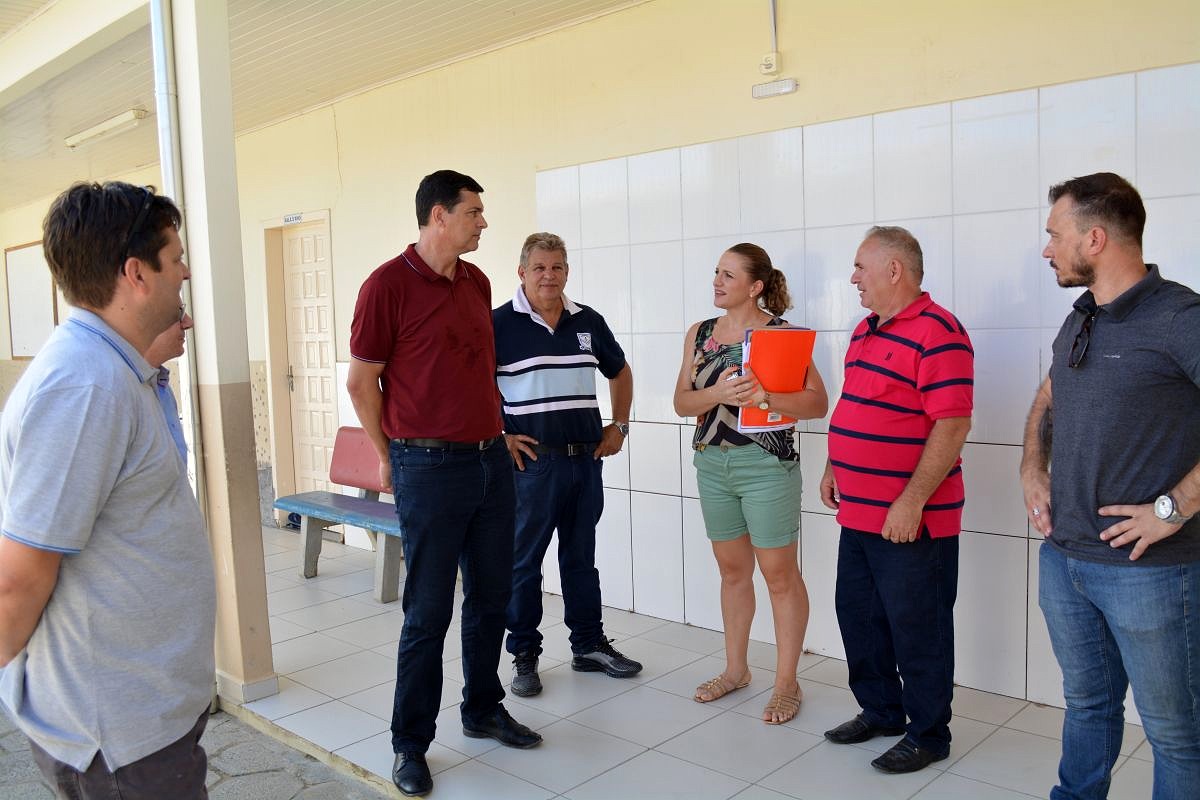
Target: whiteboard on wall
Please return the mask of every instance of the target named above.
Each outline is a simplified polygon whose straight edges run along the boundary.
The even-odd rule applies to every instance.
[[[5,250],[5,258],[9,324],[13,359],[32,358],[49,338],[57,321],[58,295],[43,253],[41,241]]]

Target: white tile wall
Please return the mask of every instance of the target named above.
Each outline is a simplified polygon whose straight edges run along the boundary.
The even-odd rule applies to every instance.
[[[600,577],[604,605],[625,610],[632,610],[634,605],[634,595],[630,492],[605,488],[605,510],[597,527],[596,564]]]
[[[844,659],[845,654],[834,608],[834,593],[840,528],[832,515],[801,513],[801,565],[810,600],[810,619],[806,636],[805,649],[819,654]]]
[[[954,212],[958,214],[1037,207],[1047,192],[1038,179],[1038,122],[1036,89],[958,101],[953,104],[953,126]]]
[[[1135,181],[1135,75],[1128,74],[1041,88],[1039,94],[1040,181],[1043,197],[1048,186],[1067,179],[1100,171],[1111,171]]]
[[[684,238],[693,238],[735,233],[740,230],[738,153],[738,140],[725,140],[681,148],[681,177]]]
[[[674,412],[673,403],[674,386],[682,361],[682,336],[678,334],[635,334],[629,359],[634,376],[634,419],[643,422],[679,423],[680,419]]]
[[[1143,72],[1137,75],[1136,137],[1137,141],[1137,184],[1143,196],[1151,198],[1200,193],[1200,148],[1195,147],[1200,135],[1200,63]]]
[[[629,197],[627,180],[626,159],[621,158],[579,166],[579,176],[581,233],[579,246],[586,248],[604,247],[629,244]]]
[[[856,252],[869,225],[861,224],[828,228],[811,228],[806,231],[805,252],[805,291],[806,321],[808,326],[820,331],[831,330],[850,330],[868,313],[861,305],[858,294],[850,282]]]
[[[946,306],[954,301],[954,236],[953,217],[947,216],[896,220],[889,223],[906,228],[918,239],[923,253],[924,273],[922,289],[930,294],[934,301]],[[867,313],[864,308],[862,315]]]
[[[539,172],[536,179],[536,193],[537,223],[539,230],[552,232],[562,237],[570,248],[580,247],[580,219],[579,166],[571,166],[558,169]]]
[[[872,121],[869,116],[814,125],[804,128],[804,180],[805,222],[808,227],[824,227],[867,223],[874,219],[874,182],[872,148]]]
[[[1065,707],[1062,684],[1062,673],[1053,653],[1045,621],[1039,606],[1038,592],[1039,554],[1042,543],[1040,535],[1035,539],[1029,539],[1027,547],[1028,556],[1027,641],[1027,651],[1026,655],[1028,684],[1026,697],[1032,701],[1060,707]]]
[[[741,231],[746,233],[798,229],[804,228],[802,128],[793,128],[745,137],[738,139],[739,179],[741,206]]]
[[[1195,288],[1200,287],[1200,203],[1200,193],[1187,196],[1150,200],[1145,202],[1148,217],[1144,237],[1144,253],[1146,261],[1158,264],[1164,277]]]
[[[966,498],[962,526],[967,530],[1012,536],[1024,539],[1029,531],[1024,511],[1023,496],[1018,474],[1022,451],[1021,447],[968,443],[963,448],[962,465]]]
[[[572,246],[578,242],[577,238],[574,242],[564,239],[568,246],[567,255],[568,281],[565,287],[565,293],[572,300],[576,302],[584,302],[585,293],[584,278],[581,267],[582,259],[579,248]],[[498,306],[504,298],[494,297],[494,301]],[[552,229],[548,229],[551,233],[556,232]]]
[[[959,216],[954,217],[955,289],[953,306],[948,306],[970,332],[977,328],[1006,328],[1035,327],[1039,320],[1037,282],[1038,270],[1044,269],[1039,233],[1044,223],[1035,209]]]
[[[802,481],[802,511],[826,514],[834,513],[822,504],[820,498],[820,481],[823,476],[827,457],[827,436],[823,434],[809,433],[801,433],[799,450],[801,459]]]
[[[682,498],[634,491],[630,495],[634,595],[634,610],[639,613],[676,621],[683,621],[684,587],[683,583]]]
[[[716,315],[711,292],[712,271],[722,251],[739,240],[761,243],[787,276],[794,303],[788,320],[819,330],[813,358],[836,402],[850,330],[866,314],[849,282],[855,250],[871,223],[902,224],[921,240],[926,262],[925,289],[964,322],[976,349],[976,410],[963,461],[967,488],[958,609],[959,680],[965,685],[1061,705],[1060,677],[1036,602],[1038,536],[1028,534],[1017,473],[1025,414],[1050,361],[1050,343],[1079,291],[1060,289],[1042,256],[1047,189],[1052,182],[1103,169],[1132,179],[1147,200],[1146,258],[1161,265],[1166,277],[1200,287],[1200,151],[1192,144],[1200,138],[1200,63],[1174,67],[884,113],[546,171],[537,176],[538,225],[564,235],[572,248],[572,292],[605,315],[627,353],[635,375],[635,430],[626,453],[605,462],[606,508],[598,550],[606,603],[701,626],[720,628],[719,582],[700,514],[690,444],[693,421],[676,418],[670,403],[688,325]],[[825,460],[826,419],[800,425],[803,479],[801,558],[812,606],[807,647],[822,654],[844,656],[832,604],[839,530],[834,515],[819,502],[818,486]],[[768,597],[761,591],[753,636],[772,639]]]
[[[686,326],[683,314],[683,256],[682,241],[674,241],[634,245],[630,247],[630,277],[635,290],[631,292],[632,312],[632,332],[636,334],[649,333],[669,333],[681,335]]]
[[[987,329],[969,330],[975,355],[975,411],[969,441],[1016,445],[1022,444],[1025,420],[1035,392],[1043,377],[1039,369],[1039,336],[1037,328],[1023,329]]]
[[[717,263],[724,251],[741,240],[737,235],[729,235],[684,240],[683,245],[683,281],[684,315],[685,326],[690,326],[696,322],[717,316],[719,312],[713,305],[713,291],[712,284]]]
[[[687,424],[678,425],[682,487],[682,494],[684,498],[698,498],[698,488],[693,461],[694,451],[692,447],[692,441],[695,430],[694,419],[689,419]]]
[[[613,332],[619,334],[632,333],[632,309],[630,283],[630,249],[627,245],[581,250],[577,258],[578,263],[571,272],[582,272],[582,294],[576,294],[578,300],[593,308],[603,316]]]
[[[1044,327],[1058,328],[1071,310],[1074,302],[1085,290],[1078,288],[1065,289],[1058,286],[1054,273],[1047,260],[1041,259],[1036,280],[1038,286],[1041,311],[1039,324]],[[1043,208],[1040,212],[1040,223],[1043,227],[1049,212]],[[1044,246],[1048,237],[1042,232],[1038,245]]]
[[[950,214],[952,209],[951,144],[951,108],[949,104],[940,104],[874,115],[874,153],[875,219],[891,220]]]
[[[677,496],[681,496],[681,464],[678,446],[680,426],[672,424],[656,424],[635,422],[630,425],[630,437],[628,443],[631,485],[639,490]]]
[[[774,267],[784,273],[793,308],[784,315],[792,325],[806,326],[805,279],[804,263],[805,255],[805,232],[801,230],[786,230],[752,234],[747,234],[746,238],[763,247],[770,256]]]
[[[955,680],[961,685],[1015,697],[1023,697],[1025,693],[1025,672],[1027,543],[1025,539],[964,531],[960,536],[959,571],[959,591],[954,614],[959,623],[955,627]]]
[[[851,336],[851,331],[843,331],[823,332],[818,335],[814,344],[813,361],[825,384],[832,409],[841,393],[844,377],[844,362]],[[806,427],[809,432],[828,432],[828,415],[824,418],[808,421]]]
[[[603,471],[603,483],[606,488],[630,489],[630,474],[629,461],[630,449],[627,443],[619,454],[604,458]]]
[[[683,542],[685,621],[689,624],[716,630],[723,630],[720,601],[720,577],[709,539],[706,534],[699,500],[685,497],[683,501]]]
[[[1039,331],[1039,361],[1040,365],[1039,376],[1039,387],[1042,380],[1046,379],[1053,361],[1053,345],[1058,333],[1058,328],[1044,328]],[[1032,397],[1029,402],[1032,404]]]
[[[628,160],[629,200],[629,230],[631,244],[679,240],[682,236],[682,207],[680,169],[680,154],[677,148],[632,156]]]

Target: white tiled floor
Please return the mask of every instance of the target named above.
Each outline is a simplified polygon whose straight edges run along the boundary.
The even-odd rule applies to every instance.
[[[889,739],[842,747],[827,743],[820,734],[857,713],[842,661],[806,654],[800,665],[804,702],[797,718],[775,729],[757,719],[773,682],[774,647],[754,642],[749,653],[755,680],[750,687],[704,706],[690,700],[694,686],[722,670],[722,637],[714,632],[616,610],[606,610],[606,629],[623,651],[646,664],[642,674],[627,682],[571,671],[560,597],[546,595],[541,696],[504,701],[514,717],[545,735],[544,744],[522,752],[461,735],[457,709],[462,683],[457,611],[447,642],[437,739],[428,754],[438,800],[477,798],[604,800],[617,797],[764,800],[821,800],[825,798],[912,798],[916,800],[1004,800],[1046,796],[1055,779],[1062,711],[1021,700],[962,688],[956,689],[952,757],[921,772],[904,776],[882,776],[868,762],[892,743]],[[264,542],[274,553],[268,560],[269,607],[280,693],[245,706],[268,720],[386,779],[392,763],[389,731],[396,645],[403,620],[397,603],[380,605],[371,598],[372,554],[326,542],[317,579],[298,579],[300,538],[294,532],[264,529]],[[1110,795],[1115,800],[1149,799],[1153,762],[1140,727],[1128,724]],[[509,663],[504,657],[500,671],[507,687]]]

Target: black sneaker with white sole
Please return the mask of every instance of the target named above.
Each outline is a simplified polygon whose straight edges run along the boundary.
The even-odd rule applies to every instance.
[[[572,661],[572,670],[586,672],[595,671],[603,671],[606,675],[616,678],[624,678],[631,677],[639,673],[644,666],[640,663],[628,658],[614,648],[610,639],[602,638],[592,651],[582,654],[574,654]]]
[[[513,661],[513,677],[511,683],[512,694],[522,697],[529,697],[539,695],[543,687],[537,671],[538,663],[538,654],[529,652],[522,652],[515,655]]]

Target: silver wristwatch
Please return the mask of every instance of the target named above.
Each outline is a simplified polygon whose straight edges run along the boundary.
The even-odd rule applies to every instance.
[[[628,422],[614,421],[612,424],[616,427],[623,437],[628,437],[630,428]]]
[[[1191,515],[1184,515],[1180,513],[1177,503],[1169,493],[1164,493],[1155,499],[1153,506],[1155,516],[1161,520],[1171,525],[1179,525],[1191,519]]]

